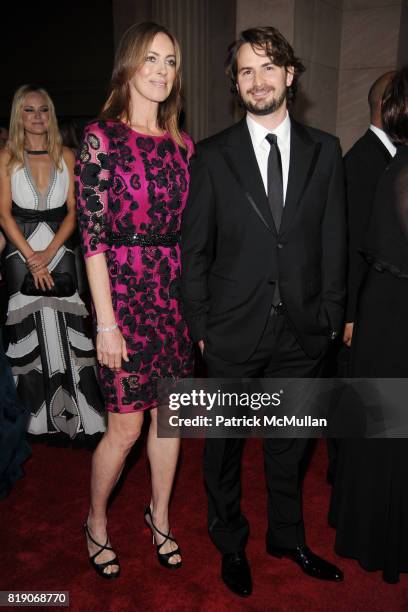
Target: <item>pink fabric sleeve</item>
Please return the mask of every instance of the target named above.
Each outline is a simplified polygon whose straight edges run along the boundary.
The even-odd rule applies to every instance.
[[[76,195],[78,224],[84,256],[88,257],[108,250],[109,246],[106,240],[106,228],[108,224],[108,189],[110,181],[109,162],[109,148],[108,139],[103,130],[103,124],[95,122],[85,128],[75,168],[75,189]]]

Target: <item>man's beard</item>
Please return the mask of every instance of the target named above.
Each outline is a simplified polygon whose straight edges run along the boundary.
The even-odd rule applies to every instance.
[[[239,98],[242,105],[246,110],[252,114],[260,116],[271,114],[277,111],[282,105],[286,99],[287,95],[287,91],[286,88],[278,98],[273,98],[271,101],[265,102],[263,106],[259,105],[255,105],[251,103],[249,99],[245,100],[239,93]]]

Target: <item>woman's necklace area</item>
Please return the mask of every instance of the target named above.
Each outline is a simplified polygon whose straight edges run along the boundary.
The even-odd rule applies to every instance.
[[[48,151],[46,150],[33,150],[25,149],[25,152],[30,155],[44,155],[48,154]]]
[[[161,134],[155,133],[153,133],[149,128],[134,124],[130,123],[129,126],[134,130],[137,132],[146,136],[160,137],[164,135],[164,132],[160,133]]]

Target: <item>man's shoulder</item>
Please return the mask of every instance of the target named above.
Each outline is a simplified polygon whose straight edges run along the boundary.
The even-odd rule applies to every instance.
[[[225,129],[200,141],[197,146],[197,149],[202,152],[211,152],[223,146],[240,140],[243,132],[245,131],[246,125],[245,118],[241,120]],[[326,144],[338,142],[338,138],[334,135],[322,130],[303,124],[291,119],[292,129],[296,130],[298,134],[306,139]]]
[[[391,155],[387,152],[386,148],[376,134],[372,130],[368,129],[352,146],[347,152],[344,157],[344,161],[346,168],[355,166],[357,164],[366,166],[372,169],[372,165],[375,164],[382,167],[388,163],[388,157],[391,158]]]
[[[236,123],[228,127],[223,130],[212,135],[198,142],[197,146],[199,150],[206,151],[216,149],[221,146],[228,144],[231,140],[233,138],[241,133],[244,128],[245,124],[245,120],[242,119]]]
[[[295,120],[291,119],[292,128],[296,129],[299,132],[310,138],[312,140],[316,142],[333,144],[338,142],[338,137],[326,131],[310,126],[306,125]]]
[[[345,159],[349,159],[355,156],[366,155],[366,152],[372,149],[373,140],[378,138],[372,131],[368,129],[363,135],[358,138],[350,148],[345,155]]]

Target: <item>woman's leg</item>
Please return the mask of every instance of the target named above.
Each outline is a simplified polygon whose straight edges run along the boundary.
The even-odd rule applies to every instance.
[[[154,524],[161,531],[166,534],[169,532],[169,525],[168,508],[179,454],[180,444],[180,438],[157,438],[157,409],[150,410],[151,422],[148,435],[147,448],[151,471],[152,491],[152,497],[150,505]],[[173,542],[167,541],[160,550],[161,553],[167,553],[176,549],[177,544]],[[177,563],[181,561],[180,555],[174,555],[169,559],[169,563]],[[165,539],[156,533],[156,543],[159,544]]]
[[[109,412],[108,417],[108,427],[93,455],[92,462],[91,485],[91,501],[87,524],[93,538],[102,545],[107,541],[107,518],[106,514],[108,499],[121,474],[127,455],[140,434],[144,416],[142,412],[122,414]],[[96,559],[96,563],[103,563],[115,557],[114,551],[103,551]],[[97,552],[98,547],[88,539],[88,549],[91,556]],[[115,564],[106,568],[105,573],[116,572],[118,568]]]

